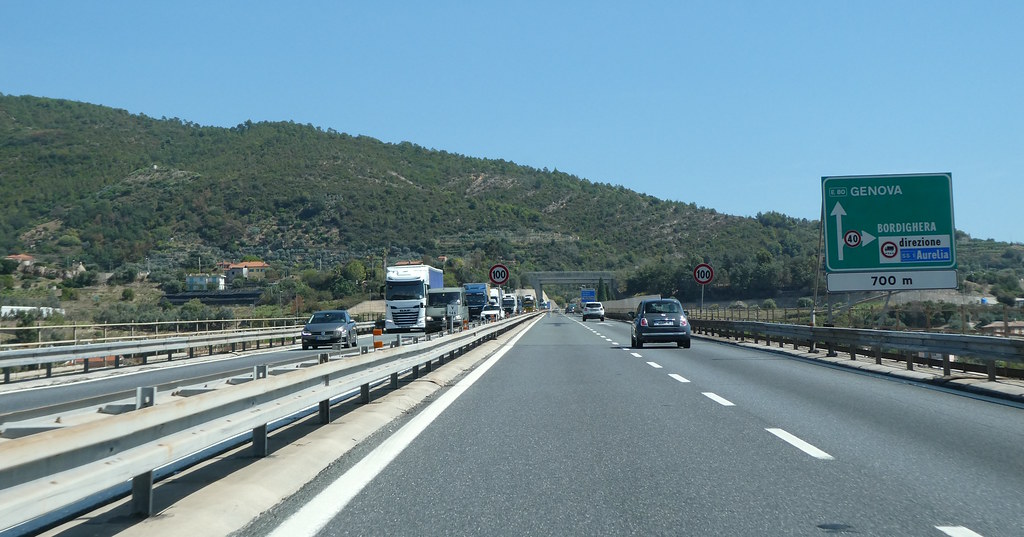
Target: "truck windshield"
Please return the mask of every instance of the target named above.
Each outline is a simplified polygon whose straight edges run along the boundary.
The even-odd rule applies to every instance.
[[[466,300],[469,305],[485,305],[488,303],[488,299],[486,295],[482,294],[466,294]]]
[[[443,293],[428,293],[428,306],[445,306],[453,302],[460,300],[460,293],[456,292],[447,292]]]
[[[415,300],[424,298],[424,283],[415,281],[413,282],[387,282],[386,287],[386,300]]]

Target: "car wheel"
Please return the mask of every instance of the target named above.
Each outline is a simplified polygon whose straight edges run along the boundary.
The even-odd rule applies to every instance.
[[[644,343],[643,342],[639,335],[636,338],[636,348],[643,348]]]
[[[309,344],[305,342],[302,342],[302,349],[304,350],[308,350],[309,348]]]
[[[606,319],[602,316],[600,319],[600,322],[604,322],[605,320]]]
[[[683,348],[690,348],[691,345],[690,340],[686,340],[682,345]]]

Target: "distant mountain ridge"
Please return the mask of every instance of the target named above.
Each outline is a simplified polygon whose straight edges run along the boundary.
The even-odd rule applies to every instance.
[[[63,100],[0,94],[0,252],[29,251],[40,259],[78,259],[107,269],[149,258],[167,264],[187,264],[192,256],[208,256],[210,262],[249,255],[284,265],[329,264],[386,253],[396,257],[445,256],[462,258],[473,275],[495,260],[512,261],[519,270],[595,269],[632,272],[658,271],[660,266],[689,267],[710,260],[718,272],[717,284],[750,293],[806,289],[813,285],[818,243],[818,223],[770,212],[753,218],[726,215],[692,203],[668,202],[618,186],[592,182],[557,171],[539,170],[505,161],[468,157],[406,143],[392,144],[291,122],[246,122],[232,128],[206,127],[180,119],[156,119],[102,106]]]

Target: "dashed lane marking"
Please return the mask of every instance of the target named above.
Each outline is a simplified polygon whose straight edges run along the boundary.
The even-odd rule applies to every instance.
[[[936,526],[936,529],[951,537],[982,537],[981,535],[963,526]]]
[[[766,428],[767,431],[783,440],[811,456],[823,460],[834,460],[832,456],[825,452],[784,430],[776,428]]]
[[[703,395],[716,402],[724,406],[735,406],[733,403],[712,392],[702,392]]]

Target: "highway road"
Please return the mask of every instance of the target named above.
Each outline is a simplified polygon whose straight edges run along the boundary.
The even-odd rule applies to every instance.
[[[70,412],[95,412],[95,408],[107,403],[124,400],[134,400],[137,386],[158,386],[158,403],[170,397],[171,391],[183,387],[208,385],[214,387],[222,385],[224,381],[234,376],[252,376],[254,366],[283,367],[316,360],[318,353],[329,352],[329,348],[302,350],[299,344],[234,355],[230,354],[196,358],[154,362],[149,365],[101,369],[85,374],[79,373],[0,385],[0,424],[40,418],[50,420]],[[357,354],[359,346],[372,345],[372,336],[365,335],[357,337],[357,347],[330,352],[333,354]],[[389,346],[396,336],[388,335],[380,338]]]
[[[1021,536],[1024,532],[1024,412],[1020,409],[877,376],[832,368],[778,355],[697,339],[690,350],[656,345],[630,350],[627,323],[581,321],[577,318],[552,313],[422,409],[344,457],[318,479],[240,532],[246,535],[730,535]]]

